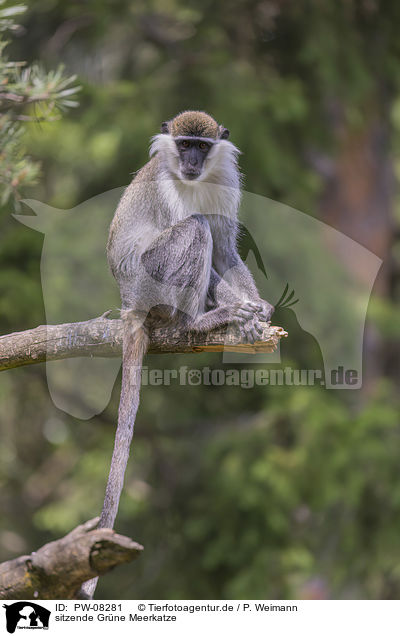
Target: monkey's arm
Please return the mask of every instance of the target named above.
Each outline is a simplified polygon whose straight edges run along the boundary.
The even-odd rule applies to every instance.
[[[249,270],[242,260],[237,250],[236,237],[236,225],[234,221],[225,217],[219,217],[218,222],[218,230],[213,232],[213,266],[210,279],[210,294],[214,295],[216,304],[227,303],[239,300],[244,302],[248,301],[263,305],[263,310],[258,315],[264,320],[269,320],[274,308],[266,301],[261,299],[253,278]]]

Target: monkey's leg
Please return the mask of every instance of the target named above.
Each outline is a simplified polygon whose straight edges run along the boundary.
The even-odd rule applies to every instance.
[[[261,309],[260,305],[251,301],[243,301],[232,289],[227,282],[220,277],[212,266],[211,266],[206,305],[212,309],[197,318],[196,322],[189,327],[195,331],[207,331],[226,324],[232,323],[236,324],[244,341],[250,342],[254,342],[260,338],[263,328],[257,316],[257,312]]]
[[[255,303],[241,301],[232,294],[223,305],[205,313],[205,299],[210,285],[212,249],[212,238],[208,222],[205,216],[197,214],[186,218],[162,233],[148,248],[141,257],[141,262],[148,276],[149,281],[153,280],[152,290],[147,284],[147,296],[153,298],[153,307],[151,317],[157,319],[157,311],[160,319],[173,319],[178,308],[182,313],[180,320],[190,329],[196,331],[207,331],[229,323],[235,323],[241,325],[250,321],[259,307]]]
[[[248,342],[254,342],[259,339],[263,331],[263,326],[260,321],[265,321],[264,317],[260,315],[260,311],[261,307],[258,303],[250,301],[243,302],[239,300],[239,294],[229,284],[225,279],[221,278],[212,266],[210,274],[210,280],[207,295],[207,306],[212,309],[225,306],[233,307],[240,304],[241,308],[247,310],[247,320],[239,326],[240,333],[243,339]],[[204,316],[208,317],[211,311]]]
[[[242,260],[237,250],[235,224],[232,220],[225,216],[219,215],[211,215],[209,220],[210,224],[214,229],[213,234],[213,266],[217,276],[223,277],[223,281],[226,282],[234,294],[240,298],[245,299],[260,305],[260,309],[257,313],[259,320],[264,321],[269,321],[274,309],[272,305],[261,298],[250,271]],[[218,295],[226,293],[222,290],[222,283],[217,285]]]
[[[158,307],[162,308],[161,320],[177,318],[177,309],[186,314],[192,322],[204,310],[211,264],[212,244],[211,234],[208,222],[203,215],[192,215],[172,226],[160,234],[149,246],[141,256],[142,276],[145,275],[145,296],[151,299],[151,306],[155,309],[152,313],[156,316]]]

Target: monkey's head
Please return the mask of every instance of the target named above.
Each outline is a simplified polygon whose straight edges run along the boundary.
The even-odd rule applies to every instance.
[[[229,131],[224,126],[220,125],[207,113],[200,111],[184,111],[171,120],[162,123],[161,130],[162,134],[154,136],[151,150],[151,154],[157,152],[161,153],[173,175],[186,183],[191,182],[202,181],[209,174],[216,162],[222,142],[230,148],[224,147],[236,157],[238,151],[231,143],[226,141],[229,136]]]

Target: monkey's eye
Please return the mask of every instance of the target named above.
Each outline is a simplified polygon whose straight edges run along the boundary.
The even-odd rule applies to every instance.
[[[209,146],[208,144],[204,142],[200,142],[199,144],[199,148],[202,150],[206,150],[210,147]]]
[[[184,140],[181,142],[181,146],[184,148],[188,148],[190,146],[190,142],[188,140]]]

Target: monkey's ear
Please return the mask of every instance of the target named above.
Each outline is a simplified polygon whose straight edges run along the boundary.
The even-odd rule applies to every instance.
[[[220,139],[228,139],[229,135],[230,135],[230,131],[222,126],[220,126],[220,133],[219,135]]]
[[[164,134],[168,134],[169,132],[169,128],[168,123],[167,121],[163,121],[161,125],[161,132]]]

